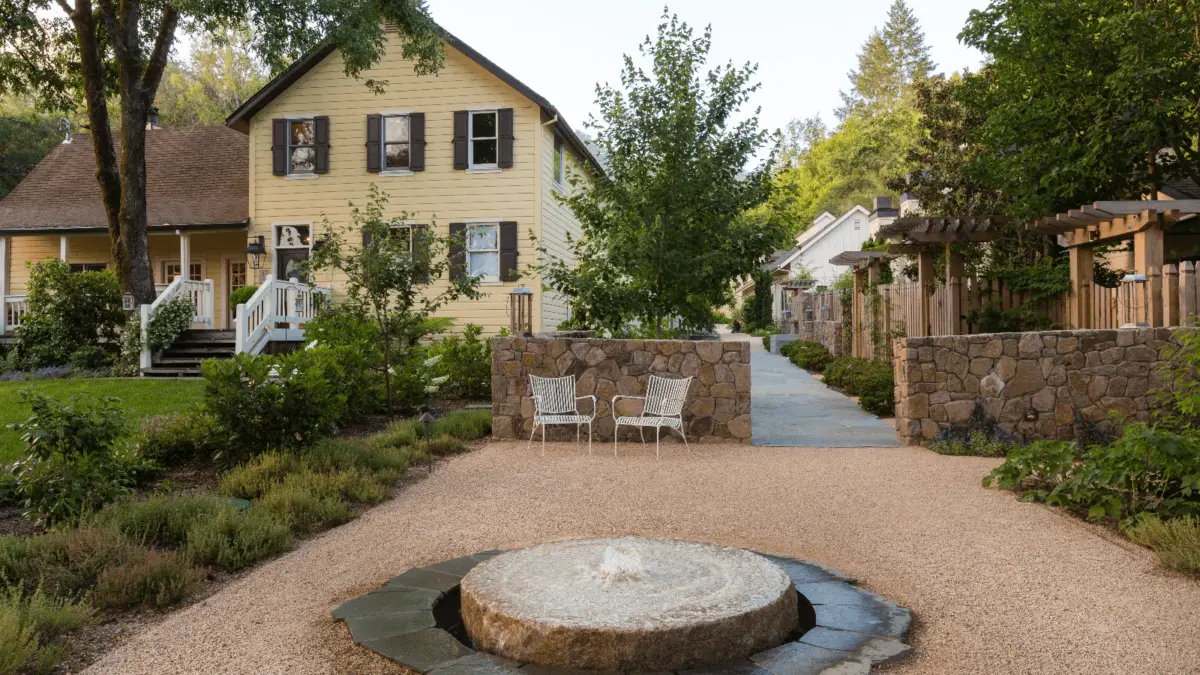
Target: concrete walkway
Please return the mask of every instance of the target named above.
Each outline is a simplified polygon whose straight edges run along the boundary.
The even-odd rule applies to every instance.
[[[764,350],[760,339],[741,334],[722,334],[722,340],[751,342],[752,393],[752,444],[756,446],[814,447],[898,447],[895,431],[888,423],[862,410],[854,400],[826,386],[782,356],[769,353]]]

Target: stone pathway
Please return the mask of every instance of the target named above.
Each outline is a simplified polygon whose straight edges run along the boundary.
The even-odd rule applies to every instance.
[[[760,339],[740,334],[724,334],[721,339],[730,341],[745,340],[751,341],[752,405],[752,444],[758,446],[811,447],[898,447],[894,428],[879,418],[862,410],[854,400],[826,386],[782,356],[769,353],[764,350]]]

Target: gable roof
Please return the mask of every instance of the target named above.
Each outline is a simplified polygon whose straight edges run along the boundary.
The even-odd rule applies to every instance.
[[[847,222],[850,217],[855,214],[866,216],[870,215],[866,208],[860,205],[855,205],[841,216],[823,226],[811,229],[812,234],[802,240],[792,254],[778,264],[781,267],[792,262],[818,241],[835,230],[843,223]]]
[[[820,230],[831,223],[836,222],[837,218],[827,211],[813,219],[811,226],[806,230],[798,235],[796,239],[798,246],[802,246],[806,241],[814,236]]]
[[[566,142],[597,171],[602,175],[605,173],[602,165],[553,104],[493,62],[438,25],[439,31],[446,42],[502,81],[538,105],[546,117],[558,119],[556,126]],[[246,101],[226,119],[226,125],[244,133],[248,132],[250,119],[333,52],[337,48],[329,43],[325,43],[293,63]]]
[[[248,138],[244,135],[224,126],[181,129],[153,129],[146,132],[147,196],[147,215],[150,228],[168,229],[205,227],[245,227],[248,222]],[[58,144],[0,203],[0,232],[6,233],[107,231],[107,220],[96,176],[96,163],[91,135],[78,134],[68,143]],[[120,143],[117,137],[114,148],[120,154]]]

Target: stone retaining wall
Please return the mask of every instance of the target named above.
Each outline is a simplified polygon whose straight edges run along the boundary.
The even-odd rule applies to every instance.
[[[1130,420],[1147,421],[1153,393],[1162,383],[1155,369],[1163,347],[1172,344],[1172,329],[1135,329],[1058,331],[975,335],[969,336],[901,338],[895,342],[896,416],[898,440],[905,443],[925,443],[950,426],[967,422],[979,403],[988,419],[998,423],[1001,430],[1021,440],[1075,438],[1078,419],[1106,428],[1110,410]]]
[[[797,328],[796,335],[802,340],[822,343],[833,356],[843,356],[843,327],[841,321],[796,321]]]
[[[596,395],[597,413],[593,429],[593,441],[612,441],[614,425],[610,402],[616,394],[644,396],[650,375],[694,377],[685,407],[684,422],[689,441],[706,443],[750,442],[750,346],[747,342],[620,340],[538,337],[530,338],[497,338],[492,341],[493,438],[529,437],[534,409],[528,375],[548,377],[577,376],[577,396]],[[574,427],[549,427],[546,438],[575,440]],[[618,402],[618,415],[640,414],[641,401]],[[638,440],[638,430],[622,428],[621,440]],[[580,411],[587,413],[590,402],[580,402]],[[669,436],[664,428],[663,440]]]

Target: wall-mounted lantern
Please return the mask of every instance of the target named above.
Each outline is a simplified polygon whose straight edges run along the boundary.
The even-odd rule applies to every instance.
[[[517,287],[512,290],[510,297],[509,315],[510,319],[510,333],[514,336],[523,336],[527,337],[533,335],[533,291],[525,287]]]
[[[250,240],[245,252],[249,258],[251,267],[256,270],[260,269],[263,257],[266,253],[265,244],[265,237],[260,235]]]
[[[1150,291],[1147,277],[1141,274],[1127,274],[1121,280],[1121,285],[1118,290],[1120,303],[1124,309],[1124,320],[1120,327],[1127,328],[1149,327],[1147,312],[1150,305]]]

